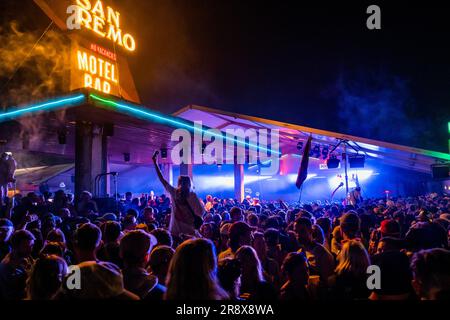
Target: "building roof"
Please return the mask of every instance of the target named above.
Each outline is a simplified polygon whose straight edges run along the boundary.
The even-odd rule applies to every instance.
[[[47,112],[71,109],[65,116],[65,121],[72,125],[76,119],[83,119],[103,123],[114,123],[116,127],[116,133],[110,145],[114,154],[111,161],[120,162],[123,152],[128,152],[132,149],[137,149],[141,153],[133,158],[138,160],[133,163],[149,163],[151,152],[164,146],[170,149],[174,142],[170,141],[173,128],[180,128],[193,129],[193,122],[201,120],[205,129],[212,128],[224,132],[228,129],[257,129],[280,130],[280,145],[282,154],[301,154],[297,147],[300,141],[305,142],[311,134],[314,144],[327,146],[331,149],[342,140],[348,141],[352,148],[348,148],[348,154],[356,153],[353,147],[369,157],[388,165],[395,166],[415,171],[429,173],[433,164],[450,160],[449,154],[411,147],[360,137],[301,126],[296,124],[282,122],[193,105],[188,106],[171,115],[163,114],[146,107],[134,104],[129,102],[83,90],[69,95],[33,105],[19,108],[10,109],[0,115],[0,123],[33,116]],[[57,143],[53,142],[51,153],[57,153]],[[49,151],[48,146],[41,146],[38,151]],[[337,152],[343,152],[342,148],[338,147]]]
[[[330,150],[342,140],[348,141],[351,146],[360,151],[360,153],[377,160],[384,164],[427,173],[431,173],[431,165],[450,160],[449,154],[401,145],[334,132],[312,128],[290,123],[288,123],[241,114],[229,112],[212,108],[194,105],[190,105],[174,113],[173,115],[189,121],[197,121],[201,119],[203,124],[207,127],[218,129],[224,132],[228,129],[257,129],[280,130],[280,145],[282,154],[299,154],[298,145],[301,140],[305,144],[311,134],[313,138],[313,145],[329,146]],[[356,153],[354,149],[346,147],[349,154]],[[337,148],[337,152],[342,152],[342,145]]]

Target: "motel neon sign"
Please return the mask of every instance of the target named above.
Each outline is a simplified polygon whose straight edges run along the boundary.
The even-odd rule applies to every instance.
[[[105,6],[101,0],[96,1],[96,2],[88,0],[76,0],[76,4],[72,5],[67,8],[67,14],[69,14],[67,21],[67,26],[70,30],[83,28],[90,30],[98,36],[107,39],[131,52],[135,51],[136,47],[136,42],[133,36],[128,33],[126,33],[121,29],[120,18],[120,13],[109,6]]]
[[[80,48],[81,49],[77,49],[77,68],[83,75],[83,84],[85,88],[92,88],[107,94],[111,94],[111,85],[117,86],[119,85],[118,74],[115,63],[103,57],[101,58],[90,51],[85,50]]]

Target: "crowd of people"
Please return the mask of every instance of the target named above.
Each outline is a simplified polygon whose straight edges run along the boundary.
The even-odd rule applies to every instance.
[[[0,300],[128,299],[153,301],[166,300],[222,300],[267,301],[290,300],[307,301],[326,300],[446,300],[450,298],[450,256],[449,247],[450,197],[434,194],[411,198],[365,199],[356,206],[339,203],[305,203],[263,202],[252,199],[240,201],[209,196],[202,200],[192,191],[190,177],[180,177],[177,187],[170,186],[158,169],[158,175],[169,196],[134,197],[128,192],[116,212],[100,214],[96,204],[89,192],[84,192],[76,199],[63,191],[41,195],[34,193],[7,199],[0,213]],[[368,287],[369,267],[374,265],[381,270],[379,286]],[[71,283],[75,269],[80,273],[80,285],[74,287]]]

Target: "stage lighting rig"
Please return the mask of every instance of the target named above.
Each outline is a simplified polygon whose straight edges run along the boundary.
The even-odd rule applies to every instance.
[[[330,147],[327,146],[323,147],[322,152],[323,161],[324,159],[325,161],[328,157],[329,153],[329,148]]]
[[[327,165],[328,169],[334,169],[339,168],[340,162],[336,155],[331,155],[329,159],[327,161]]]

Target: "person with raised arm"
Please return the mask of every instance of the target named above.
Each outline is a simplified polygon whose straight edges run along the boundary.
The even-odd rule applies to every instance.
[[[178,179],[178,184],[177,188],[173,187],[164,177],[158,165],[158,157],[159,153],[157,150],[152,157],[158,178],[163,185],[165,189],[170,195],[172,207],[169,229],[173,236],[178,237],[185,235],[198,235],[198,230],[202,224],[202,218],[204,211],[203,205],[196,194],[192,190],[192,184],[190,176],[180,176]]]

